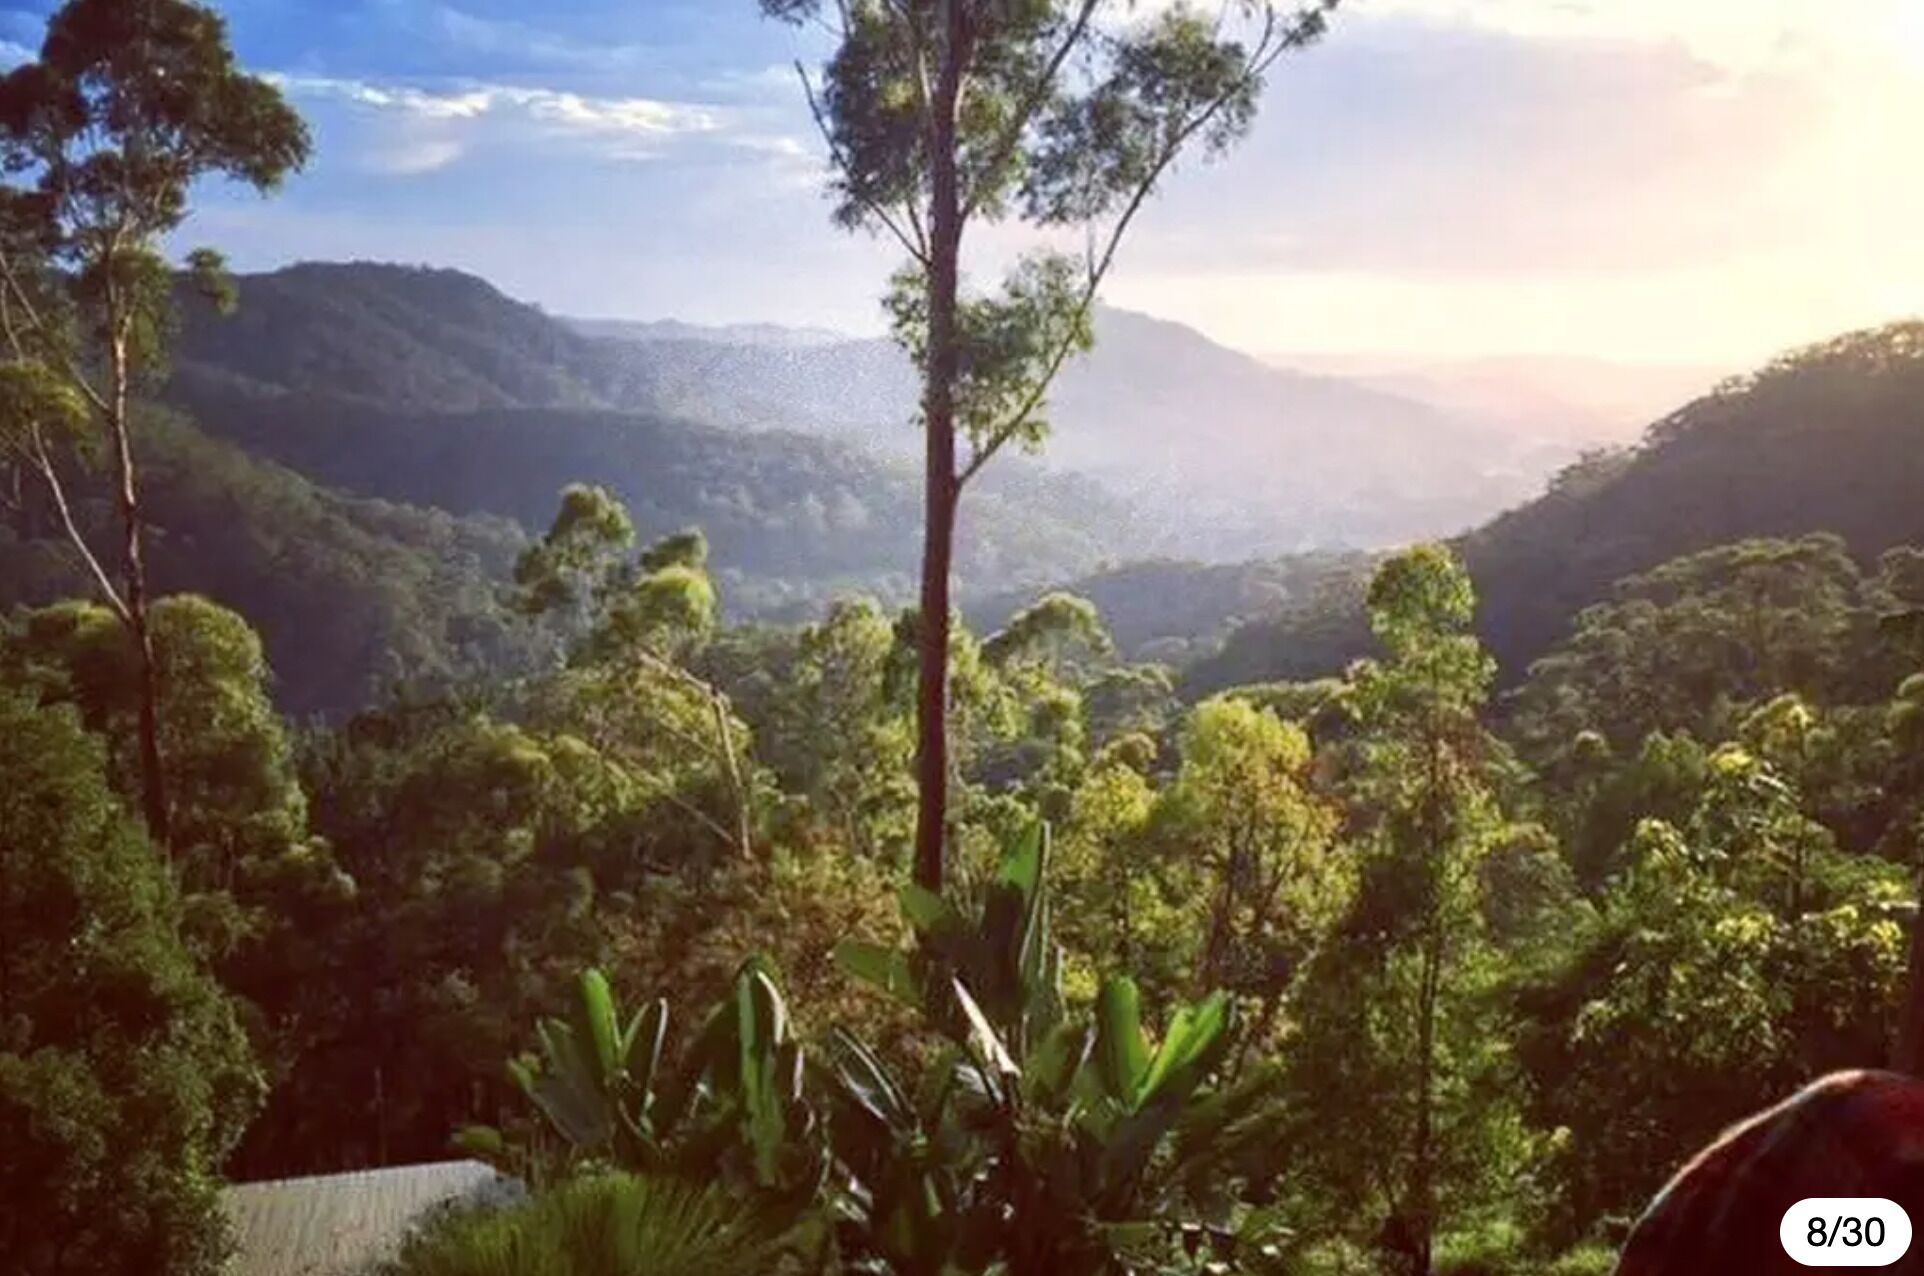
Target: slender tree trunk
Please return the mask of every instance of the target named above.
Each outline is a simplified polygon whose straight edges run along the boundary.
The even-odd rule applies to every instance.
[[[709,689],[712,712],[716,722],[718,738],[735,807],[737,849],[743,859],[752,859],[753,851],[749,798],[732,731],[730,705],[719,690]]]
[[[126,336],[117,331],[111,337],[112,381],[108,424],[115,450],[117,502],[123,525],[123,554],[125,619],[136,649],[140,680],[138,740],[145,821],[151,838],[163,849],[170,849],[170,814],[160,741],[159,706],[159,673],[149,621],[147,585],[139,495],[129,418],[129,362]]]
[[[1420,979],[1418,1037],[1418,1077],[1409,1198],[1406,1206],[1410,1216],[1414,1276],[1430,1276],[1435,1215],[1434,1152],[1434,1097],[1436,1005],[1440,981],[1441,958],[1439,936],[1433,934],[1425,942]]]
[[[1443,911],[1447,886],[1444,774],[1442,729],[1433,708],[1438,691],[1432,680],[1431,709],[1426,716],[1427,750],[1427,784],[1425,796],[1425,834],[1430,896],[1421,956],[1419,981],[1416,1106],[1412,1145],[1412,1170],[1407,1205],[1411,1227],[1413,1276],[1431,1276],[1436,1215],[1434,1128],[1437,1012],[1445,944]]]
[[[939,76],[930,109],[930,235],[927,273],[928,339],[923,403],[926,437],[925,480],[925,536],[921,568],[917,756],[918,810],[913,880],[928,889],[939,891],[944,881],[949,768],[947,731],[950,628],[950,582],[958,489],[955,467],[955,387],[960,365],[956,327],[962,212],[956,157],[956,115],[967,36],[963,5],[947,4],[947,30]]]
[[[1920,906],[1911,926],[1909,962],[1904,1003],[1902,1009],[1898,1036],[1890,1065],[1893,1071],[1915,1076],[1924,1076],[1924,882],[1919,883]]]

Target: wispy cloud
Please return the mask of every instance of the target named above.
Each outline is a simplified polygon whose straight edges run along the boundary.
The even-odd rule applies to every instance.
[[[653,160],[679,140],[701,136],[728,137],[732,128],[722,112],[705,106],[637,96],[599,97],[549,88],[496,84],[463,84],[436,89],[333,77],[283,74],[271,77],[290,95],[311,101],[343,103],[359,111],[393,119],[368,140],[362,158],[366,168],[395,175],[419,174],[447,167],[481,144],[517,142],[548,143],[558,138],[576,140],[609,159]]]
[[[719,131],[724,125],[720,114],[710,108],[643,97],[592,97],[554,89],[484,84],[437,91],[408,86],[386,86],[359,80],[297,75],[280,75],[272,77],[292,95],[344,100],[379,110],[395,111],[431,120],[463,120],[515,115],[572,131],[612,134],[635,134],[659,137]]]
[[[412,140],[402,139],[370,150],[365,157],[365,165],[370,171],[391,176],[413,176],[436,171],[456,162],[466,151],[461,141],[449,138],[421,138]]]

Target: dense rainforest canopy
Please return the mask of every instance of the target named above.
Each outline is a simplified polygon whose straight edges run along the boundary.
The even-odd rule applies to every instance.
[[[70,0],[38,59],[0,79],[0,136],[14,181],[0,205],[0,1256],[21,1272],[215,1276],[229,1248],[220,1184],[478,1155],[533,1189],[523,1205],[434,1221],[396,1259],[410,1276],[567,1271],[1192,1276],[1601,1276],[1652,1191],[1718,1129],[1821,1072],[1897,1057],[1924,812],[1924,328],[1901,324],[1796,353],[1659,421],[1636,448],[1585,457],[1538,498],[1446,543],[1193,563],[1132,525],[1140,499],[1005,458],[967,489],[948,610],[912,606],[924,512],[913,472],[846,441],[682,417],[688,365],[553,319],[457,272],[317,264],[232,281],[212,254],[162,257],[197,173],[269,187],[305,157],[306,136],[271,84],[238,71],[213,13],[190,0]],[[1095,4],[1007,4],[974,70],[996,88],[947,140],[982,203],[1076,225],[1151,187],[1189,118],[1218,151],[1246,124],[1258,87],[1227,38],[1178,8],[1097,59],[1108,78],[1055,95],[1047,40],[1076,47]],[[1041,441],[1049,365],[1090,342],[1094,290],[1031,262],[997,296],[953,296],[950,420],[965,459]],[[849,201],[918,194],[931,155],[897,127],[917,34],[856,3],[823,125],[872,149],[837,180]],[[941,374],[931,268],[899,279],[891,305],[925,382]],[[928,651],[939,655],[941,890],[915,871],[927,808]],[[148,219],[103,240],[89,219],[139,186]],[[1306,49],[1327,6],[1272,36]],[[774,17],[817,16],[807,0],[764,0]]]

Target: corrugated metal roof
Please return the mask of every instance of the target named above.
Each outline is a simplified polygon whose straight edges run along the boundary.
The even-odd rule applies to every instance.
[[[233,1276],[362,1276],[376,1263],[393,1257],[410,1228],[441,1205],[467,1205],[514,1199],[521,1194],[520,1185],[481,1162],[469,1160],[236,1185],[226,1188],[222,1198],[234,1228],[238,1251],[230,1267]]]

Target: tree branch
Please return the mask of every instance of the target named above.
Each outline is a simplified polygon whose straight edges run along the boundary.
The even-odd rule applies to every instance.
[[[25,314],[28,323],[38,336],[42,344],[51,350],[57,350],[62,370],[76,389],[86,397],[95,409],[104,415],[108,414],[109,408],[106,399],[82,372],[69,353],[59,348],[15,271],[11,255],[0,248],[0,275],[8,291]]]
[[[723,830],[723,839],[735,842],[743,858],[752,857],[752,837],[749,814],[749,796],[735,745],[732,724],[732,709],[725,694],[711,684],[673,662],[641,648],[634,654],[644,666],[679,683],[707,701],[716,725],[717,741],[736,808],[736,830],[732,835]]]
[[[901,243],[905,250],[924,268],[928,267],[929,257],[926,237],[911,205],[908,209],[911,234],[902,227],[882,204],[859,193],[845,180],[843,188]],[[850,161],[836,141],[824,110],[803,64],[798,60],[795,64],[811,114],[829,150],[832,163],[847,179],[854,173]]]
[[[110,608],[124,625],[132,622],[131,612],[75,522],[62,484],[46,450],[44,439],[37,423],[28,425],[31,450],[27,457],[43,480],[69,540]]]
[[[1082,4],[1067,34],[1022,102],[990,152],[990,159],[965,203],[963,218],[972,217],[980,208],[988,192],[993,189],[997,178],[1013,157],[1030,122],[1046,100],[1062,67],[1080,42],[1102,0],[1082,0]]]
[[[1094,239],[1085,253],[1087,279],[1073,314],[1074,324],[1053,352],[1044,371],[1018,409],[977,448],[956,481],[958,489],[967,483],[1031,420],[1075,347],[1075,332],[1085,320],[1103,281],[1114,262],[1124,235],[1161,178],[1186,145],[1221,112],[1231,100],[1265,72],[1284,52],[1306,45],[1320,34],[1323,16],[1337,7],[1341,0],[1317,0],[1279,34],[1274,6],[1267,8],[1264,32],[1234,83],[1210,101],[1171,135],[1111,229],[1100,257],[1093,256]]]
[[[131,620],[130,610],[74,520],[64,486],[54,465],[40,423],[29,420],[25,425],[27,445],[22,451],[24,458],[41,477],[73,549],[81,560],[109,607],[123,624]],[[26,363],[27,353],[14,319],[14,298],[5,290],[0,290],[0,327],[16,360]],[[6,267],[5,255],[0,253],[0,267]],[[10,266],[6,272],[11,280]]]

